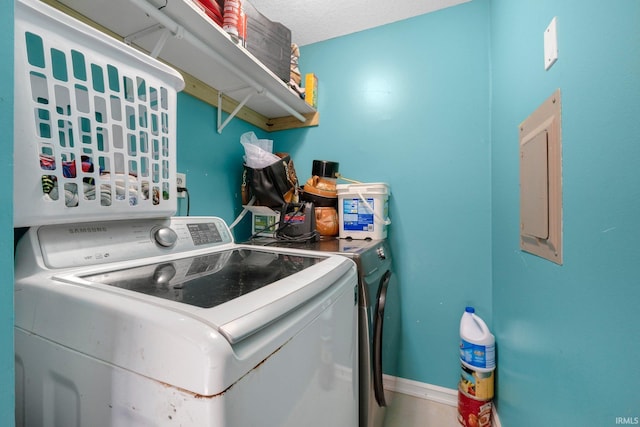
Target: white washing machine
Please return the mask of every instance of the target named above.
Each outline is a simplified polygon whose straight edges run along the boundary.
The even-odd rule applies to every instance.
[[[358,425],[357,274],[354,262],[341,256],[280,248],[262,248],[234,243],[226,223],[215,217],[178,217],[172,218],[114,221],[33,227],[21,238],[16,249],[15,294],[16,418],[18,426],[99,426],[349,427]]]

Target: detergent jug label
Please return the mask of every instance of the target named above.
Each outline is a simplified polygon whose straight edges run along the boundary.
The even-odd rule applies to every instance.
[[[344,230],[355,231],[363,231],[370,232],[374,231],[374,215],[372,210],[359,198],[352,198],[350,199],[344,199],[342,209]],[[372,209],[374,209],[374,198],[367,198],[367,202]]]
[[[470,365],[482,368],[495,368],[495,345],[487,346],[479,345],[471,343],[463,339],[460,345],[460,356],[462,360]]]

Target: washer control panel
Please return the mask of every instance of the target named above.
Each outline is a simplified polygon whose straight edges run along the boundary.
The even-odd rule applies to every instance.
[[[174,246],[176,242],[178,237],[176,232],[172,228],[164,226],[153,228],[152,232],[153,238],[158,245],[169,248]]]
[[[42,226],[35,231],[45,265],[50,268],[62,268],[80,266],[86,266],[118,261],[123,261],[167,254],[178,254],[182,252],[203,248],[210,248],[233,243],[231,232],[223,220],[216,217],[175,217],[156,219],[142,219]]]

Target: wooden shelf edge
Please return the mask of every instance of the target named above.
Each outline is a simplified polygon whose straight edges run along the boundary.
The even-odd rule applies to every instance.
[[[317,126],[319,123],[319,112],[304,114],[307,120],[303,123],[294,117],[290,116],[278,118],[269,118],[247,107],[243,107],[236,115],[237,118],[268,132],[305,127]],[[181,73],[185,81],[185,85],[184,92],[200,100],[217,108],[218,106],[218,90],[208,85],[195,77],[172,64],[166,63]],[[84,15],[56,0],[41,0],[42,2],[51,6],[120,41],[124,41],[124,36],[116,33],[90,19]],[[227,113],[231,113],[239,103],[223,94],[222,110]],[[143,49],[137,47],[139,50],[147,52]]]
[[[236,117],[265,131],[270,132],[297,128],[319,126],[319,112],[303,114],[306,119],[304,123],[292,116],[276,118],[269,118],[247,107],[243,107],[236,115]],[[217,108],[218,91],[195,77],[180,70],[183,75],[185,82],[185,87],[184,92],[189,94],[194,97]],[[227,113],[232,112],[239,103],[235,100],[223,95],[222,110]]]
[[[302,115],[307,119],[304,123],[292,116],[269,119],[267,123],[268,130],[272,132],[277,131],[298,128],[319,126],[320,116],[319,112],[315,112]]]

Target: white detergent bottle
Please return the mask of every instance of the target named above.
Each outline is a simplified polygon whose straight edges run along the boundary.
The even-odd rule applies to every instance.
[[[462,362],[469,367],[481,371],[487,371],[495,369],[495,338],[483,320],[475,314],[475,309],[467,306],[460,322],[460,357]]]

